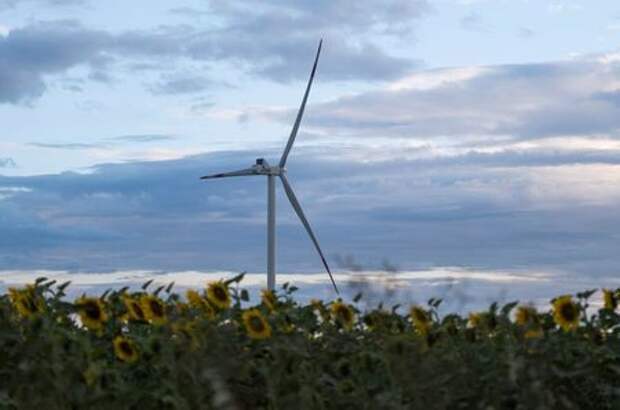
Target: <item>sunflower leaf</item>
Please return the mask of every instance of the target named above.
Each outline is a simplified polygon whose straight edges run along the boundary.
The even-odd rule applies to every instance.
[[[57,290],[61,292],[63,292],[71,283],[71,281],[66,281],[57,286]]]
[[[35,279],[35,286],[37,286],[41,283],[46,281],[49,279],[46,277],[39,277]]]
[[[229,285],[232,283],[237,283],[241,281],[247,272],[245,271],[242,272],[232,278],[225,281],[224,282],[225,285]]]
[[[501,314],[504,316],[508,316],[513,309],[517,306],[519,302],[518,301],[514,301],[504,305],[501,310]]]

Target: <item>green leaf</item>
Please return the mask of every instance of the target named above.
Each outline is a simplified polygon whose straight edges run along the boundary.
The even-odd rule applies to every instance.
[[[49,279],[46,277],[39,277],[35,279],[35,286],[37,286],[41,283],[46,281]]]
[[[501,314],[504,316],[508,316],[513,309],[517,306],[519,302],[517,301],[513,301],[515,302],[511,302],[504,305],[501,310]]]
[[[148,288],[153,281],[153,279],[150,279],[141,286],[142,289],[145,290]]]
[[[173,280],[166,288],[165,292],[168,293],[170,293],[171,292],[173,287],[175,284],[175,283]]]
[[[239,283],[243,278],[247,272],[245,271],[243,271],[232,278],[225,281],[224,280],[224,284],[228,286],[229,285],[232,283]]]
[[[243,289],[240,294],[240,299],[247,302],[248,300],[249,302],[249,294],[247,290],[245,289]]]
[[[167,286],[163,285],[161,286],[160,286],[152,293],[156,296],[158,296],[161,291]]]
[[[353,300],[354,303],[360,302],[358,301],[361,300],[362,296],[362,292],[357,293],[354,297]]]
[[[592,290],[587,290],[583,292],[580,292],[576,294],[577,298],[584,299],[589,299],[594,293],[598,291],[598,289],[590,289]]]
[[[57,286],[57,290],[63,292],[71,283],[71,281],[67,281]]]

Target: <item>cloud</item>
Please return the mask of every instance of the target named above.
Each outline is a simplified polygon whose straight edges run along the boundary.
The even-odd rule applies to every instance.
[[[102,149],[108,149],[123,143],[148,143],[170,141],[176,139],[174,136],[165,134],[132,134],[105,138],[89,143],[81,143],[45,142],[31,142],[26,145],[41,148],[63,150],[79,150]]]
[[[0,158],[0,168],[12,168],[16,167],[16,165],[15,161],[11,158]]]
[[[381,268],[385,259],[405,270],[436,266],[457,265],[486,269],[509,268],[544,269],[594,275],[610,274],[615,269],[620,223],[616,210],[620,201],[620,153],[575,151],[562,153],[506,150],[483,154],[474,152],[413,159],[397,158],[359,161],[347,159],[346,150],[329,149],[337,160],[325,159],[324,151],[296,147],[288,168],[290,180],[330,262],[335,265],[338,255],[354,255],[357,266]],[[261,177],[235,178],[205,182],[198,179],[199,175],[248,167],[258,157],[277,157],[278,153],[237,151],[198,155],[178,160],[101,165],[92,173],[0,178],[0,187],[23,187],[0,201],[0,228],[12,240],[0,246],[0,266],[4,268],[42,268],[96,270],[133,269],[185,270],[190,269],[262,270],[264,266],[265,182]],[[286,271],[317,271],[321,263],[283,194],[278,192],[279,268]]]
[[[474,136],[484,139],[502,138],[514,140],[526,140],[565,136],[604,136],[615,138],[620,127],[620,106],[617,101],[620,87],[620,64],[595,56],[586,59],[565,62],[484,67],[470,72],[474,75],[462,75],[463,69],[447,69],[415,74],[406,81],[400,80],[397,87],[392,86],[311,106],[307,122],[314,130],[329,135],[354,135],[358,137],[388,137],[421,139],[436,138],[449,138],[453,141]],[[288,112],[280,119],[287,120],[292,113]],[[433,77],[443,79],[436,82]],[[283,113],[274,113],[276,117]]]
[[[207,90],[213,86],[213,82],[207,78],[199,76],[182,76],[180,77],[172,77],[165,78],[157,84],[151,87],[151,91],[156,94],[164,94],[168,95],[201,93]]]
[[[56,7],[61,6],[65,6],[82,5],[86,3],[86,0],[0,0],[0,11],[15,8],[20,4],[28,3],[35,4],[39,6],[51,6]]]
[[[519,27],[517,31],[517,35],[522,38],[528,39],[534,37],[536,34],[533,30],[527,27]]]
[[[47,143],[33,142],[27,144],[30,146],[41,148],[57,149],[66,150],[79,150],[105,147],[104,145],[93,143]]]
[[[30,103],[43,95],[47,89],[46,77],[61,73],[78,66],[89,69],[88,78],[93,81],[112,82],[110,73],[120,62],[132,67],[154,67],[163,74],[162,82],[150,87],[158,93],[173,94],[203,91],[219,80],[189,73],[170,77],[169,70],[181,67],[183,61],[232,64],[242,71],[275,81],[284,82],[307,77],[313,54],[319,38],[325,37],[325,52],[320,69],[324,80],[359,80],[382,81],[397,78],[420,63],[407,57],[391,55],[372,38],[376,34],[399,41],[410,41],[416,21],[424,16],[430,8],[425,0],[391,0],[378,7],[369,0],[353,3],[346,1],[304,1],[293,3],[273,0],[261,3],[260,7],[248,8],[240,1],[212,2],[207,11],[212,18],[223,23],[209,28],[198,28],[188,24],[115,33],[87,28],[76,21],[35,22],[22,27],[13,28],[0,38],[0,103]],[[66,3],[70,0],[57,0]]]
[[[108,138],[108,140],[116,141],[129,142],[143,142],[145,143],[152,142],[169,141],[177,138],[171,135],[161,134],[137,134],[135,135],[126,135]]]
[[[459,22],[462,28],[469,31],[484,32],[489,32],[490,28],[486,25],[480,14],[477,12],[471,12],[462,18],[461,18]]]
[[[109,35],[102,31],[86,30],[74,21],[59,21],[51,23],[38,23],[22,28],[12,29],[6,36],[0,37],[0,53],[3,57],[0,63],[0,103],[5,102],[12,103],[29,102],[41,96],[46,90],[44,76],[48,74],[61,73],[73,67],[80,65],[95,67],[105,65],[109,59],[104,52],[105,46],[109,41]]]

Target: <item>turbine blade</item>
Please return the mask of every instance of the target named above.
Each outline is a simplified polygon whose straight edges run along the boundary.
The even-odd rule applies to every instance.
[[[321,38],[318,48],[311,73],[303,99],[290,135],[286,146],[281,158],[279,165],[280,167],[284,167],[286,163],[287,158],[295,140],[303,115],[310,90],[315,74],[322,45],[322,40]]]
[[[227,177],[257,175],[257,174],[256,170],[252,168],[250,168],[246,169],[223,173],[208,175],[200,177],[200,179],[211,179]]]
[[[337,287],[329,267],[321,249],[315,236],[306,217],[305,216],[300,204],[295,195],[285,175],[280,173],[280,177],[284,187],[287,196],[290,202],[305,228],[321,258],[323,264],[328,273],[333,286],[337,294],[339,294],[339,291]]]

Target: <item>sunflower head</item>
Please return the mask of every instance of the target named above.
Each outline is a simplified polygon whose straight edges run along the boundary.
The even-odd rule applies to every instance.
[[[618,303],[617,296],[613,291],[607,289],[603,289],[604,308],[610,310],[615,310],[616,308]]]
[[[96,365],[90,364],[85,371],[82,372],[82,376],[84,381],[88,387],[92,388],[96,385],[101,375],[101,369]]]
[[[140,305],[144,313],[145,318],[151,323],[155,325],[163,325],[166,321],[166,312],[164,303],[161,299],[156,296],[152,295],[143,295],[140,299]]]
[[[350,306],[345,304],[340,301],[337,301],[332,304],[331,309],[332,316],[336,322],[344,328],[349,330],[353,327],[354,317],[354,313]]]
[[[198,328],[197,324],[195,320],[187,321],[189,320],[177,320],[172,324],[171,328],[174,334],[181,336],[178,340],[188,343],[191,350],[195,350],[199,347],[200,343],[197,330]]]
[[[264,304],[270,312],[271,312],[275,311],[278,305],[278,300],[276,295],[274,291],[272,290],[267,289],[263,289],[261,292],[261,300],[262,304]]]
[[[227,285],[221,281],[209,283],[207,287],[207,298],[210,303],[218,309],[223,310],[229,308],[231,304],[231,300],[229,291]]]
[[[527,339],[539,339],[543,337],[544,337],[544,332],[541,326],[537,325],[528,330],[524,333],[524,338]]]
[[[537,323],[538,319],[537,313],[536,309],[532,306],[519,306],[516,312],[515,321],[518,325],[525,326],[533,323]]]
[[[410,316],[415,327],[421,334],[427,334],[431,326],[431,321],[429,313],[419,306],[411,306],[410,312]]]
[[[265,339],[271,337],[271,327],[264,317],[262,315],[259,310],[255,309],[251,309],[246,311],[242,315],[242,320],[245,328],[249,337],[256,340]]]
[[[213,308],[206,298],[200,295],[197,291],[191,289],[186,292],[186,296],[190,307],[199,310],[205,314],[207,318],[211,319],[215,316],[215,312]]]
[[[13,306],[21,317],[28,318],[44,310],[45,304],[43,297],[39,294],[33,285],[28,285],[26,288],[22,289],[9,288],[9,297]]]
[[[84,326],[90,330],[100,332],[102,331],[104,326],[108,319],[108,315],[107,315],[104,302],[97,298],[82,296],[76,300],[75,304],[81,321]]]
[[[204,301],[197,290],[189,289],[186,292],[186,297],[188,302],[191,307],[197,309],[201,309],[204,303]]]
[[[572,330],[577,328],[580,320],[579,316],[580,312],[579,306],[573,301],[571,295],[566,295],[556,298],[553,302],[553,313],[554,321],[566,331]]]
[[[123,298],[123,302],[127,311],[127,315],[128,319],[136,321],[146,321],[146,317],[143,309],[141,305],[140,300],[130,296],[126,295]]]
[[[117,336],[113,341],[114,351],[117,358],[122,361],[128,363],[133,363],[139,359],[139,353],[135,344],[132,340],[124,336]]]
[[[480,313],[474,312],[470,312],[468,316],[468,326],[471,328],[479,328],[482,323],[482,314]]]

